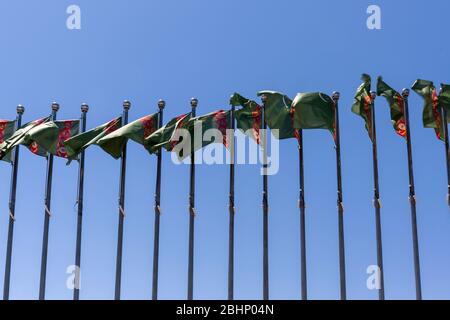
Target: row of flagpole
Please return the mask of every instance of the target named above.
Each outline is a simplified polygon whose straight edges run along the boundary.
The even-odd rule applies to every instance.
[[[340,136],[338,102],[340,95],[335,91],[332,96],[335,110],[335,137],[337,192],[339,255],[340,297],[343,301],[347,298],[346,285],[344,223],[341,164]],[[409,180],[409,198],[410,202],[416,295],[416,299],[422,299],[421,279],[417,224],[416,199],[415,192],[408,104],[409,90],[405,88],[402,92],[404,104]],[[381,207],[378,174],[375,105],[376,92],[371,92],[371,125],[374,189],[374,199],[377,252],[377,264],[379,268],[379,300],[385,299],[381,222]],[[262,132],[261,146],[263,151],[263,185],[262,202],[263,224],[263,299],[269,299],[269,289],[268,224],[269,218],[267,160],[267,145],[265,108],[268,96],[263,95],[261,99],[263,105],[261,118]],[[306,237],[306,215],[304,178],[303,135],[302,130],[298,130],[299,174],[300,243],[301,273],[301,298],[307,300]],[[9,206],[9,219],[3,299],[9,299],[12,252],[17,182],[19,159],[19,147],[16,147],[13,154]],[[44,210],[44,223],[39,293],[39,299],[45,299],[46,277],[49,229],[50,225],[53,164],[53,157],[50,153],[47,158],[47,167]],[[126,143],[122,151],[120,171],[119,196],[118,208],[119,212],[115,292],[115,299],[120,299],[121,295],[123,232],[125,213]],[[230,146],[231,160],[230,164],[229,211],[228,297],[231,301],[234,297],[234,220],[235,216],[234,193],[235,165],[234,134]],[[195,165],[194,152],[191,151],[189,202],[189,238],[187,298],[192,301],[194,289],[194,245],[195,207]],[[161,172],[162,154],[160,151],[157,155],[157,170],[155,196],[155,214],[152,287],[152,299],[156,300],[158,296],[159,233],[161,209]],[[78,300],[80,295],[79,288],[79,273],[81,261],[81,252],[84,174],[85,156],[82,150],[79,163],[77,207],[77,227],[75,265],[78,269],[75,279],[73,299]],[[450,206],[450,161],[448,127],[446,122],[447,116],[445,108],[441,108],[442,122],[445,135],[444,142],[446,157],[448,184],[448,201]],[[86,115],[89,108],[84,103],[81,107],[81,132],[86,131]],[[132,104],[126,100],[123,104],[122,126],[128,123],[128,112]],[[159,122],[158,127],[162,127],[165,102],[161,99],[158,103],[159,111]],[[17,108],[16,129],[20,128],[24,111],[20,104]],[[198,100],[194,98],[190,100],[192,116],[195,117]],[[52,120],[56,120],[59,104],[52,103]],[[232,106],[232,130],[236,129],[233,114],[236,107]]]

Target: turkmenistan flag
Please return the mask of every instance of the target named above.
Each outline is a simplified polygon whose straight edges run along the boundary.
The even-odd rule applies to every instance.
[[[121,127],[122,116],[118,118],[83,133],[81,133],[65,141],[64,142],[68,156],[68,160],[73,160],[77,158],[80,153],[85,149],[91,145],[96,145],[98,141],[107,135],[115,131]]]
[[[294,117],[293,110],[291,107],[292,103],[291,99],[285,95],[281,93],[273,91],[260,91],[257,95],[259,96],[266,95],[268,99],[267,100],[264,111],[265,113],[265,120],[269,128],[278,131],[273,131],[275,137],[279,139],[283,139],[292,138],[296,137],[296,132],[293,127],[293,122]]]
[[[191,113],[187,113],[176,117],[172,119],[165,125],[157,130],[152,134],[145,139],[144,145],[147,150],[151,153],[158,153],[163,146],[167,151],[171,151],[175,145],[182,141],[174,141],[178,139],[176,130],[179,129],[185,128],[185,127],[191,117]]]
[[[421,96],[422,96],[424,100],[423,117],[423,124],[425,128],[434,128],[437,136],[439,140],[445,141],[445,136],[444,129],[442,125],[442,120],[439,102],[439,98],[435,87],[432,81],[425,80],[419,79],[413,84],[412,89]]]
[[[228,148],[227,129],[231,129],[231,111],[218,110],[198,117],[191,118],[186,125],[185,128],[189,131],[191,139],[191,151],[194,152],[212,143],[220,143]],[[184,154],[181,153],[177,155],[181,160],[190,156],[190,153]]]
[[[6,140],[10,138],[13,135],[15,126],[15,121],[13,120],[0,120],[0,145]],[[7,153],[2,159],[2,160],[7,162],[11,162],[11,152]]]
[[[406,123],[404,111],[405,102],[401,94],[400,94],[388,85],[382,80],[382,77],[378,77],[377,86],[377,95],[384,96],[387,100],[390,107],[390,111],[391,119],[393,126],[398,135],[405,137],[407,136],[406,127]]]
[[[30,131],[44,123],[50,121],[51,117],[46,118],[40,119],[24,124],[21,128],[17,130],[7,139],[0,144],[0,159],[2,159],[10,153],[13,148],[21,144],[25,145],[29,148],[31,152],[41,156],[47,156],[47,151],[45,150],[32,140],[26,137],[30,132]]]
[[[298,93],[292,104],[294,112],[294,129],[326,129],[330,131],[335,138],[335,109],[333,100],[326,94],[318,92],[314,92],[310,93]]]
[[[352,112],[360,116],[364,119],[366,128],[370,137],[372,140],[372,100],[370,92],[371,86],[371,79],[369,75],[363,73],[362,78],[363,82],[357,90],[355,97],[355,101],[352,107]]]
[[[58,157],[69,158],[63,141],[65,141],[79,133],[79,120],[59,120],[57,121],[52,121],[43,123],[33,128],[25,135],[24,144],[26,145],[30,145],[30,150],[34,153],[38,152],[39,148],[41,148]]]
[[[237,122],[237,128],[245,133],[250,135],[259,145],[260,141],[261,115],[261,106],[254,101],[246,98],[235,92],[230,99],[230,104],[234,106],[241,106],[242,108],[234,112],[234,116]]]
[[[130,123],[122,127],[107,135],[100,139],[96,142],[99,146],[116,159],[120,158],[122,153],[123,148],[126,143],[130,139],[140,144],[144,144],[145,139],[155,132],[157,128],[158,124],[158,112],[141,118]]]

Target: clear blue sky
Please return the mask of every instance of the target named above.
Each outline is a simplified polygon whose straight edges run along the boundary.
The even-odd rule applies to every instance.
[[[157,99],[167,100],[166,119],[188,111],[190,98],[195,95],[199,100],[198,114],[227,107],[229,97],[235,90],[250,98],[263,89],[282,91],[293,98],[300,91],[341,91],[342,154],[348,284],[348,298],[353,299],[377,299],[377,292],[366,289],[366,268],[376,263],[374,212],[372,204],[372,168],[371,147],[361,119],[350,112],[354,93],[360,82],[360,74],[383,75],[386,82],[399,90],[410,85],[419,77],[439,82],[450,82],[449,42],[443,41],[450,4],[445,0],[424,2],[398,1],[213,1],[85,1],[4,1],[0,2],[0,37],[3,49],[0,53],[1,118],[14,119],[16,104],[26,106],[25,121],[48,115],[53,99],[61,104],[59,119],[79,117],[81,102],[89,102],[88,127],[96,126],[118,116],[124,98],[132,101],[131,120],[155,112]],[[450,211],[446,204],[446,185],[444,148],[430,129],[423,129],[421,121],[422,99],[412,92],[409,100],[418,204],[418,221],[424,298],[450,299]],[[332,138],[327,131],[307,131],[304,136],[307,213],[307,241],[309,294],[311,299],[337,299],[339,295],[335,160]],[[377,116],[386,291],[387,299],[410,299],[415,298],[405,141],[393,132],[386,100],[377,99]],[[118,212],[117,207],[119,163],[94,146],[86,154],[85,210],[82,255],[82,299],[113,299]],[[198,299],[225,299],[227,290],[228,200],[228,166],[202,166],[197,169],[197,204],[194,297]],[[151,295],[153,232],[153,201],[156,161],[139,145],[130,143],[127,178],[122,295],[124,299],[148,299]],[[296,142],[292,140],[281,143],[280,173],[269,178],[270,232],[270,292],[273,299],[298,299],[300,295],[298,180]],[[19,175],[11,287],[11,299],[35,299],[38,295],[46,160],[23,150]],[[163,166],[160,266],[160,299],[185,299],[187,286],[188,194],[189,166],[175,166],[165,152]],[[259,299],[262,295],[262,245],[261,180],[258,166],[245,165],[236,169],[236,234],[235,297],[239,299]],[[76,220],[75,204],[78,166],[75,162],[67,168],[63,159],[55,159],[47,284],[47,297],[51,299],[71,299],[73,293],[66,288],[66,268],[74,263]],[[0,163],[0,283],[2,287],[7,233],[10,166]],[[366,8],[377,3],[382,9],[382,30],[372,31],[366,28]],[[66,29],[66,8],[71,4],[80,5],[82,14],[82,30]]]

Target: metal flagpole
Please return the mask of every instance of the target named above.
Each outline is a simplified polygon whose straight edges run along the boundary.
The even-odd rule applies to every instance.
[[[404,108],[406,127],[407,150],[408,156],[409,187],[409,198],[411,209],[412,234],[413,240],[414,268],[415,272],[416,300],[422,300],[421,278],[420,265],[419,251],[418,238],[417,221],[416,206],[416,200],[414,178],[413,170],[412,147],[410,130],[408,97],[410,92],[409,89],[403,89],[402,94],[404,101]]]
[[[188,267],[188,283],[187,300],[193,300],[193,287],[194,265],[194,234],[195,210],[195,154],[193,146],[194,142],[195,141],[191,141],[191,154],[190,177],[189,204],[189,244]],[[198,99],[192,98],[190,103],[191,103],[192,112],[191,116],[194,117],[196,116],[196,109],[198,105]],[[195,139],[195,137],[191,137],[191,139]]]
[[[51,200],[53,165],[53,155],[48,152],[47,159],[47,171],[46,176],[45,199],[45,203],[43,241],[42,249],[41,266],[40,279],[39,300],[45,300],[46,277],[47,263],[48,249],[49,229],[49,225],[51,214]],[[59,109],[59,105],[55,102],[51,105],[52,111],[52,121],[56,121],[56,116]]]
[[[79,300],[80,293],[81,257],[82,226],[83,210],[84,177],[85,153],[83,149],[80,155],[79,162],[78,190],[77,203],[77,229],[76,242],[75,265],[76,269],[75,272],[74,285],[73,300]],[[84,102],[81,106],[81,129],[80,133],[86,132],[86,115],[90,107],[86,104]]]
[[[371,132],[372,140],[373,168],[374,184],[374,197],[373,201],[375,209],[376,227],[377,258],[378,267],[380,271],[379,278],[379,283],[380,287],[378,291],[379,296],[379,300],[385,300],[384,287],[384,271],[383,264],[382,243],[381,220],[381,206],[379,192],[378,162],[377,151],[376,123],[375,106],[376,92],[370,92],[372,101],[371,106],[372,128]]]
[[[343,204],[342,187],[341,164],[340,141],[339,116],[338,102],[340,97],[340,92],[333,92],[332,97],[334,102],[335,112],[336,149],[337,182],[337,194],[338,216],[339,247],[339,256],[340,278],[340,296],[341,300],[346,300],[346,280],[345,257],[345,250],[344,227],[344,211]]]
[[[449,136],[448,132],[449,132],[448,128],[447,117],[447,111],[445,107],[441,106],[442,124],[444,129],[445,139],[445,151],[446,157],[447,177],[448,184],[447,201],[447,202],[450,207],[450,156],[449,151],[450,153],[449,146]],[[441,90],[442,92],[442,87]]]
[[[157,172],[155,194],[155,212],[154,235],[153,265],[152,297],[152,300],[157,300],[158,292],[158,278],[159,256],[159,244],[160,222],[161,209],[160,206],[161,182],[161,176],[162,154],[162,149],[160,149],[157,156]],[[159,112],[158,119],[158,128],[161,128],[163,124],[163,111],[165,107],[165,100],[159,100],[158,103]]]
[[[233,104],[231,107],[231,123],[232,137],[230,140],[230,170],[229,203],[229,248],[228,271],[228,300],[234,300],[234,231],[235,209],[234,201],[235,201],[234,181],[235,179],[235,138],[234,134],[235,128],[235,121],[234,117],[235,107]]]
[[[4,283],[3,300],[9,300],[10,283],[11,267],[12,259],[13,237],[15,217],[15,208],[16,198],[17,180],[19,160],[19,146],[17,146],[14,151],[14,155],[12,161],[11,184],[10,190],[9,207],[9,222],[7,244],[5,272]],[[21,127],[22,118],[25,108],[21,105],[17,105],[16,131]]]
[[[305,204],[304,183],[304,166],[303,143],[303,130],[299,129],[298,131],[298,140],[299,162],[299,201],[298,203],[300,211],[300,235],[301,257],[301,296],[302,300],[307,300],[307,275],[306,252],[306,229],[305,212],[306,208]]]
[[[263,197],[262,201],[263,213],[263,300],[269,300],[269,268],[268,245],[268,185],[267,166],[268,168],[267,159],[267,126],[265,116],[265,109],[268,97],[262,94],[261,99],[263,105],[262,112],[261,121],[262,127],[261,146],[263,150]]]
[[[126,155],[127,147],[125,143],[122,151],[120,173],[119,198],[119,211],[118,234],[117,250],[116,267],[115,296],[115,300],[120,300],[121,292],[121,282],[122,262],[123,240],[123,228],[125,213],[124,209],[125,195],[125,189],[126,167]],[[123,110],[122,127],[128,123],[128,112],[131,106],[130,102],[126,100],[123,103]]]

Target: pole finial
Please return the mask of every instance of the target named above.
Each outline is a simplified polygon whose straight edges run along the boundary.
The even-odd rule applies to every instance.
[[[82,103],[81,107],[81,111],[84,113],[87,113],[89,109],[89,107],[87,103]]]
[[[370,94],[372,100],[374,101],[376,99],[377,95],[378,94],[374,91],[371,91]]]
[[[165,108],[166,103],[163,99],[159,99],[158,102],[158,107],[161,111],[162,110]]]
[[[264,105],[268,100],[268,96],[266,94],[262,94],[261,97],[261,101]]]
[[[191,99],[190,103],[192,108],[196,108],[198,105],[198,99],[196,98],[191,98]]]
[[[335,90],[332,94],[332,98],[334,102],[337,102],[340,98],[340,92],[336,91]]]
[[[125,110],[129,110],[131,107],[131,105],[130,101],[126,100],[123,102],[123,109]]]
[[[402,94],[403,98],[408,98],[410,93],[410,90],[408,88],[404,88],[402,91]]]
[[[17,114],[21,115],[24,114],[25,110],[25,108],[21,105],[19,104],[16,109],[17,110]]]
[[[55,112],[59,111],[60,106],[59,105],[57,102],[53,102],[51,106],[52,111],[56,111]]]

